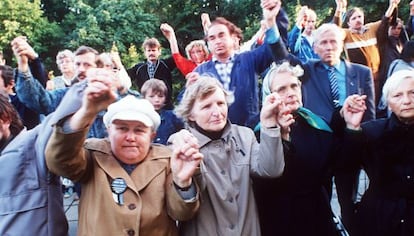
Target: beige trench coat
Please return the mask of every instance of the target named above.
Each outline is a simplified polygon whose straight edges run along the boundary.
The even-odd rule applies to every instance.
[[[47,164],[51,171],[59,175],[65,176],[82,184],[82,193],[80,198],[78,235],[178,235],[175,220],[186,220],[192,217],[199,207],[198,195],[194,201],[186,202],[178,195],[177,191],[173,186],[169,163],[171,151],[163,146],[153,145],[147,157],[136,168],[129,176],[112,154],[109,141],[105,139],[89,139],[83,144],[87,129],[71,134],[63,134],[60,127],[56,127],[46,149],[46,158]],[[119,177],[124,179],[129,187],[123,195],[125,204],[120,205],[115,202],[110,185],[112,180]]]

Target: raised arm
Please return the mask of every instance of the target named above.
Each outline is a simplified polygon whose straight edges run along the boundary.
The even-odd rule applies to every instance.
[[[211,21],[208,13],[202,13],[201,16],[201,20],[202,26],[204,33],[204,35],[207,35],[208,31],[209,26],[210,28],[211,22]]]
[[[336,6],[335,12],[333,17],[332,22],[340,27],[342,27],[343,21],[343,15],[346,11],[347,5],[347,0],[335,0]]]
[[[294,26],[291,30],[288,35],[288,46],[290,49],[292,53],[297,54],[301,46],[301,41],[302,41],[300,36],[302,32],[302,30],[306,22],[306,17],[305,17],[308,7],[306,6],[302,6],[297,16],[295,25]]]
[[[87,161],[83,147],[86,135],[97,114],[104,109],[116,99],[116,95],[112,83],[114,75],[112,72],[105,69],[89,69],[87,78],[88,82],[82,94],[82,103],[79,109],[73,114],[60,119],[60,114],[54,113],[53,116],[59,116],[59,118],[52,117],[55,122],[54,124],[55,128],[49,140],[45,151],[46,157],[46,163],[49,169],[55,174],[67,177],[74,180],[79,180],[86,172]],[[66,105],[72,99],[67,95],[61,105]]]
[[[111,51],[110,54],[112,60],[117,70],[118,68],[117,76],[119,77],[121,84],[122,87],[126,90],[128,90],[132,85],[131,79],[128,74],[122,62],[118,51]]]
[[[28,107],[37,112],[41,114],[48,114],[54,111],[60,102],[67,90],[68,89],[62,89],[51,91],[47,91],[44,87],[39,81],[35,79],[29,69],[29,59],[27,55],[27,49],[22,42],[23,39],[20,37],[16,37],[11,43],[12,49],[17,60],[18,64],[16,79],[16,93],[20,101]]]
[[[278,127],[277,118],[283,105],[281,97],[275,94],[268,95],[261,110],[260,117],[261,126],[260,133],[260,141],[258,154],[253,153],[251,159],[252,168],[262,175],[272,177],[277,177],[282,174],[285,166],[283,148],[280,128]]]
[[[389,0],[389,5],[384,15],[389,18],[391,17],[395,9],[397,9],[398,5],[400,2],[400,0]]]
[[[174,29],[169,24],[165,23],[164,23],[162,24],[161,24],[160,28],[163,34],[167,39],[169,41],[171,52],[172,54],[177,53],[179,53],[179,50],[177,41]]]

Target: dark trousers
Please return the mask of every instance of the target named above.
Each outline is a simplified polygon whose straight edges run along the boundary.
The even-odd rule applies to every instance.
[[[339,204],[341,208],[341,215],[342,221],[344,225],[348,232],[352,235],[354,225],[355,225],[353,221],[355,218],[356,203],[355,203],[359,180],[360,169],[351,171],[336,173],[335,178],[335,182],[338,199]]]

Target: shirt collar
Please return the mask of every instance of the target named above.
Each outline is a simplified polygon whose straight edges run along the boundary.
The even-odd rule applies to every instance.
[[[365,25],[363,26],[362,26],[360,30],[358,30],[350,29],[351,32],[357,34],[361,34],[365,33],[368,29],[369,28]]]
[[[234,52],[232,55],[231,54],[229,58],[228,58],[226,63],[233,62],[234,62],[235,56]],[[221,63],[218,59],[218,58],[214,56],[213,55],[212,60],[214,63],[218,63],[216,62]]]
[[[333,65],[334,68],[338,71],[340,71],[341,67],[341,66],[343,62],[341,59],[338,63]],[[322,64],[325,69],[330,69],[328,68],[332,66],[330,66],[324,63],[322,63]]]

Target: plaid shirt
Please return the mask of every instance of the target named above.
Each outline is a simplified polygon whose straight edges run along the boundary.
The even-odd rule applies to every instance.
[[[150,79],[153,79],[155,75],[155,72],[158,66],[159,61],[157,59],[157,63],[153,63],[149,61],[147,61],[148,69],[148,74]]]
[[[226,90],[229,90],[230,83],[231,79],[230,75],[234,64],[234,55],[231,55],[226,63],[223,63],[217,60],[217,58],[212,57],[213,62],[215,63],[215,67],[220,77],[219,79],[223,85]]]

